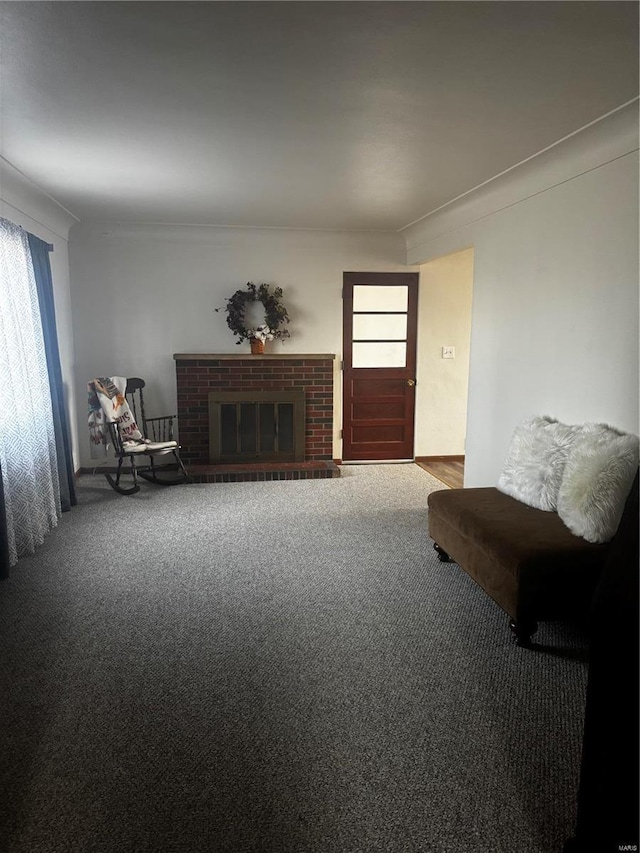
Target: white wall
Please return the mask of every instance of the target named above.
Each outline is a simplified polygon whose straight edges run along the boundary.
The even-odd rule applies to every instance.
[[[473,278],[473,249],[467,249],[432,261],[420,267],[420,278],[418,316],[418,349],[415,456],[463,455],[465,451]],[[445,359],[442,356],[442,346],[455,346],[455,359]]]
[[[422,262],[468,246],[474,246],[474,277],[465,486],[493,485],[498,478],[512,431],[519,421],[530,414],[547,413],[567,422],[605,421],[636,434],[639,430],[638,323],[638,123],[637,104],[608,118],[472,195],[405,230],[410,263]]]
[[[298,353],[336,353],[336,364],[342,357],[342,275],[344,271],[407,271],[405,242],[401,235],[385,233],[348,233],[296,230],[219,228],[203,227],[78,225],[71,230],[70,243],[72,306],[76,353],[76,387],[78,395],[84,394],[87,381],[99,375],[141,375],[147,382],[149,415],[176,411],[175,353],[211,352],[238,353],[250,351],[246,341],[240,347],[226,325],[224,311],[215,312],[233,292],[250,281],[270,283],[284,288],[283,300],[291,317],[289,341],[269,343],[271,352]],[[334,424],[334,456],[340,457],[341,396],[340,375],[337,371]],[[82,465],[90,466],[88,441],[83,439],[85,414],[79,413]]]
[[[50,255],[56,317],[56,322],[66,406],[69,419],[74,469],[79,469],[79,445],[77,427],[77,409],[74,388],[74,350],[71,313],[68,242],[69,227],[77,220],[73,216],[26,178],[5,160],[0,158],[0,216],[26,229],[54,247]]]

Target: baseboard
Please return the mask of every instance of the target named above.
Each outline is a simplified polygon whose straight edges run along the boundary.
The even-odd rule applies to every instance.
[[[438,462],[465,462],[465,455],[439,455],[435,456],[415,456],[415,463],[423,462],[427,463]]]
[[[117,466],[113,465],[107,465],[100,464],[90,467],[80,467],[78,474],[81,475],[89,475],[106,473],[110,473],[114,474],[117,473]]]

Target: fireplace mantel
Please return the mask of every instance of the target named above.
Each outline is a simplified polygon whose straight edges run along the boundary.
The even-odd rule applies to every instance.
[[[320,360],[335,360],[335,354],[310,354],[306,353],[302,354],[266,353],[256,355],[249,353],[223,353],[219,354],[213,353],[177,353],[172,356],[177,361],[195,361],[242,360]]]

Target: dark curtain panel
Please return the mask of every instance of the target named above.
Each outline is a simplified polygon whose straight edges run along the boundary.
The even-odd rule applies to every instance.
[[[591,641],[576,832],[575,837],[565,845],[564,853],[589,853],[638,849],[639,803],[640,796],[638,755],[639,745],[638,716],[639,712],[638,581],[639,547],[639,478],[637,474],[617,533],[613,540],[593,602],[591,616]]]
[[[58,460],[61,505],[62,511],[69,511],[77,502],[68,421],[64,401],[63,386],[56,327],[53,287],[49,256],[50,245],[29,232],[28,240],[33,262],[42,324],[52,403],[52,409]]]
[[[10,568],[7,534],[7,528],[5,508],[4,495],[2,483],[2,470],[0,465],[0,579],[8,577]]]

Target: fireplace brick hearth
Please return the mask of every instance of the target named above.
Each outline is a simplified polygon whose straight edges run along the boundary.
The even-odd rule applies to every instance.
[[[195,482],[235,482],[245,480],[302,479],[339,476],[339,469],[333,462],[333,384],[334,354],[293,355],[175,354],[178,404],[177,409],[181,456]],[[303,389],[305,398],[305,458],[303,462],[211,465],[209,457],[209,392],[235,392],[277,389]]]

